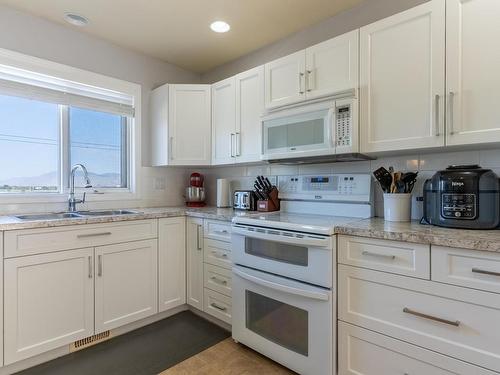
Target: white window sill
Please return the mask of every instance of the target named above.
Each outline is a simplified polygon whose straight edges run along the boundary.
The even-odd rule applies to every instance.
[[[51,203],[60,203],[68,201],[68,193],[30,193],[28,194],[6,194],[0,195],[0,204],[21,204],[38,203],[42,204]],[[120,192],[113,192],[109,191],[96,193],[86,191],[86,202],[93,202],[118,201],[126,201],[139,199],[136,193],[128,191],[128,190]],[[81,199],[84,192],[83,190],[77,190],[75,193],[76,198]]]

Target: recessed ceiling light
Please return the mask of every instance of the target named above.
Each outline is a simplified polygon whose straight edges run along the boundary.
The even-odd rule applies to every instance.
[[[64,18],[67,22],[75,26],[81,27],[86,26],[89,22],[87,18],[82,16],[75,13],[65,13]]]
[[[212,23],[211,22],[210,28],[215,32],[220,33],[224,33],[230,30],[230,25],[227,23],[223,21],[216,21]]]

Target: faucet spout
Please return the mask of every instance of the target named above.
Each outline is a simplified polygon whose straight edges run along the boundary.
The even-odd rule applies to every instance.
[[[76,164],[71,168],[70,179],[69,193],[68,202],[68,212],[72,212],[76,211],[76,204],[85,202],[85,192],[82,199],[75,199],[75,176],[77,169],[82,169],[85,181],[85,188],[89,188],[93,186],[92,185],[86,167],[82,164]]]

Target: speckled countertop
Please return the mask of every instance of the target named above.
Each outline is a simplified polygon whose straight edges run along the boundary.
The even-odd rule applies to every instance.
[[[356,236],[436,245],[494,252],[500,252],[500,230],[468,230],[443,228],[432,226],[422,225],[415,221],[404,223],[385,222],[381,217],[361,220],[356,220],[347,224],[340,225],[335,228],[335,233]],[[84,217],[50,220],[24,221],[11,216],[0,216],[0,231],[23,229],[44,228],[72,225],[90,224],[147,219],[153,219],[169,217],[186,216],[228,221],[239,215],[255,215],[255,212],[241,211],[235,211],[231,208],[204,207],[200,208],[174,207],[158,207],[156,208],[131,208],[136,214],[113,216],[104,216]]]

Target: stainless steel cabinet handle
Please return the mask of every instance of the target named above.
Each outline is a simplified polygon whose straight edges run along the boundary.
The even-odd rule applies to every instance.
[[[100,233],[95,233],[83,234],[77,235],[77,238],[84,238],[100,236],[107,236],[112,234],[112,232],[98,232]]]
[[[304,78],[305,74],[302,72],[300,72],[299,75],[299,94],[304,94],[303,82],[305,77]]]
[[[215,276],[212,276],[210,279],[218,283],[225,285],[227,285],[227,281],[219,278]]]
[[[313,85],[311,83],[313,71],[311,70],[306,70],[307,75],[306,78],[306,90],[307,92],[311,92],[313,88]]]
[[[101,277],[102,275],[102,255],[98,255],[98,276]]]
[[[197,250],[202,250],[200,236],[200,231],[201,225],[198,225],[197,228]]]
[[[476,268],[472,268],[472,272],[475,273],[488,275],[495,276],[499,276],[500,278],[500,272],[496,272],[484,270]]]
[[[454,106],[454,101],[455,93],[451,91],[449,93],[449,118],[450,134],[453,135],[455,134],[454,125],[454,109],[453,104]]]
[[[440,126],[439,107],[440,96],[441,95],[437,94],[435,96],[435,134],[436,136],[440,136]]]
[[[224,307],[219,305],[215,303],[212,303],[209,305],[217,309],[222,311],[226,311],[227,309],[227,307]]]
[[[212,250],[212,254],[217,258],[227,258],[228,256],[227,254],[223,253],[219,255],[218,251]]]
[[[404,313],[406,313],[419,317],[450,325],[457,327],[459,327],[460,323],[460,321],[454,321],[441,318],[426,314],[412,310],[406,307],[402,309]]]
[[[230,136],[230,155],[231,157],[235,157],[234,152],[234,138],[235,134],[233,133],[231,133]]]
[[[224,234],[228,234],[228,230],[220,230],[218,231],[213,232],[215,233]]]
[[[238,132],[236,132],[235,135],[235,156],[237,157],[241,156],[241,134]]]
[[[93,266],[92,263],[92,256],[88,256],[88,278],[91,279],[92,279],[93,274],[92,271]]]
[[[376,257],[393,260],[397,257],[394,255],[388,255],[375,253],[367,251],[363,251],[362,254],[362,255]]]
[[[174,159],[173,154],[173,137],[170,137],[169,140],[169,159],[172,160]]]

